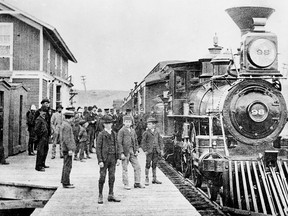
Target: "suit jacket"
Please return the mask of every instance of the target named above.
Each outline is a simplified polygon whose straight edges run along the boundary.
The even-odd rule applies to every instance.
[[[142,136],[141,146],[144,152],[152,153],[155,143],[157,147],[156,148],[158,153],[162,153],[161,152],[163,149],[164,143],[163,145],[163,140],[158,131],[155,129],[153,133],[150,129],[149,129],[145,131]]]
[[[110,136],[108,132],[104,130],[100,132],[97,138],[96,147],[96,151],[98,162],[98,163],[103,162],[104,162],[107,160],[109,151],[108,142],[109,144],[109,136]],[[111,134],[113,137],[114,135],[114,142],[116,154],[116,159],[120,159],[119,148],[117,142],[117,136],[115,132],[113,130]]]
[[[74,138],[72,126],[71,127],[70,123],[65,120],[64,120],[60,129],[60,141],[62,144],[62,148],[63,152],[66,151],[75,151],[76,147],[75,141]]]
[[[136,133],[134,129],[132,127],[130,133],[129,129],[124,126],[123,126],[118,133],[117,141],[118,139],[119,150],[122,155],[123,152],[126,157],[129,153],[129,147],[131,146],[133,148],[134,152],[139,151],[139,147]]]
[[[34,130],[36,138],[36,140],[37,144],[40,140],[48,140],[49,138],[49,131],[48,127],[49,128],[47,123],[45,119],[40,116],[38,116],[35,122],[35,126]]]

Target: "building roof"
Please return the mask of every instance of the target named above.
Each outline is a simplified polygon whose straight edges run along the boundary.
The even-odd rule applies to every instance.
[[[26,13],[17,8],[2,0],[0,0],[0,9],[2,13],[0,13],[1,14],[5,14],[5,13],[15,17],[21,20],[21,18],[25,18],[30,20],[42,26],[43,28],[43,34],[45,34],[51,41],[54,45],[64,53],[67,58],[73,62],[77,63],[76,59],[62,38],[56,29],[56,28]]]

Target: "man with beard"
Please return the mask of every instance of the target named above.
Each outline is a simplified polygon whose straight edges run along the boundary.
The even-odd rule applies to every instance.
[[[45,120],[47,111],[47,107],[44,106],[40,108],[42,109],[37,110],[39,111],[39,115],[36,120],[35,123],[35,130],[37,146],[37,153],[36,164],[35,169],[38,171],[44,172],[46,167],[45,165],[45,161],[46,157],[45,155],[49,140],[49,133],[47,121]]]

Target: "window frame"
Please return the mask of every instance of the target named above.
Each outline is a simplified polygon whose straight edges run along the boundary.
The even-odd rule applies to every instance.
[[[14,27],[13,23],[4,22],[0,22],[0,27],[3,26],[10,26],[10,43],[8,44],[1,44],[1,43],[0,41],[0,46],[2,46],[9,45],[10,47],[10,53],[7,55],[1,55],[0,53],[0,58],[8,58],[9,60],[9,71],[12,71],[13,69],[13,49],[14,33]]]

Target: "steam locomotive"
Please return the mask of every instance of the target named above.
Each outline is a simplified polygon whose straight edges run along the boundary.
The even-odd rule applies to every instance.
[[[288,181],[287,147],[284,142],[280,142],[279,135],[287,122],[287,109],[285,100],[281,92],[281,81],[283,77],[278,68],[278,51],[277,36],[265,30],[265,23],[274,10],[268,7],[235,7],[225,10],[240,28],[242,36],[241,46],[235,56],[228,52],[223,52],[215,36],[213,48],[209,48],[209,55],[192,62],[163,62],[158,64],[145,78],[140,84],[136,83],[125,103],[123,108],[131,107],[133,111],[150,113],[156,116],[165,142],[165,159],[178,169],[198,187],[205,186],[212,201],[218,200],[226,211],[242,214],[288,215]],[[239,64],[234,60],[239,58]]]

